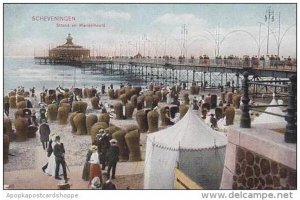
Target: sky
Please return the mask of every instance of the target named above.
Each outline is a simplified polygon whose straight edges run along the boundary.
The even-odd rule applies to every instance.
[[[267,55],[268,24],[265,20],[266,9],[271,8],[274,12],[274,21],[270,22],[269,31],[269,45],[268,54],[277,54],[279,45],[279,55],[284,57],[291,56],[296,57],[296,4],[4,4],[4,56],[46,56],[48,49],[65,43],[68,32],[72,35],[74,43],[90,49],[92,55],[113,56],[131,56],[139,52],[143,55],[150,56],[168,55],[179,56],[183,51],[189,56],[197,56],[206,54],[212,57],[216,55],[219,47],[219,55],[225,56],[232,55],[242,56],[247,55]],[[33,21],[36,16],[69,16],[74,17],[75,21]],[[101,27],[79,27],[80,24],[96,24]],[[182,27],[185,23],[186,27],[186,41],[183,40]],[[71,26],[69,27],[58,27],[57,23]],[[280,33],[279,30],[279,12],[280,14]]]

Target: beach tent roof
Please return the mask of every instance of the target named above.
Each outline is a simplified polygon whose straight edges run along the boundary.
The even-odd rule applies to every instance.
[[[157,132],[152,134],[148,135],[148,139],[152,141],[152,144],[158,147],[172,150],[176,150],[180,147],[181,150],[195,150],[208,149],[223,146],[225,146],[227,142],[225,137],[216,131],[212,129],[201,120],[192,109],[189,109],[185,116],[177,123],[171,127]]]
[[[277,116],[265,113],[262,113],[261,115],[254,119],[252,124],[270,123],[278,123],[285,122],[285,119],[282,117]],[[285,115],[280,108],[281,107],[267,107],[265,111],[268,112],[277,114],[281,115]],[[275,95],[273,95],[273,98],[270,104],[268,105],[278,105],[275,99]]]

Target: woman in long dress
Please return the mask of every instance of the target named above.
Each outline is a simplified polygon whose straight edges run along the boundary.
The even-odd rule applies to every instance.
[[[90,165],[89,176],[89,185],[91,185],[91,181],[92,181],[94,177],[99,177],[101,184],[103,183],[102,178],[102,174],[100,166],[99,155],[97,151],[98,150],[97,146],[93,145],[91,148],[92,152],[92,154],[89,161]]]
[[[48,165],[45,171],[49,176],[54,176],[55,178],[56,163],[55,159],[55,155],[52,153],[54,152],[52,152],[48,160]],[[52,137],[52,148],[53,150],[56,143],[54,139],[53,138],[54,138],[57,136],[55,135]],[[63,175],[63,171],[62,166],[61,164],[59,168],[59,172],[58,176]]]

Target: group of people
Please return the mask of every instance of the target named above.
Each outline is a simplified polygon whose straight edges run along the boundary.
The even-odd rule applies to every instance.
[[[82,176],[83,180],[89,181],[89,187],[92,189],[116,189],[116,187],[111,180],[116,178],[116,167],[119,160],[119,148],[116,139],[113,139],[107,128],[106,130],[101,129],[97,135],[95,141],[93,141],[92,145],[89,149],[87,154]],[[30,125],[33,125],[39,128],[40,140],[42,144],[42,147],[48,158],[47,163],[42,167],[42,171],[46,174],[53,177],[57,180],[64,180],[64,183],[68,184],[69,177],[68,176],[67,169],[69,169],[65,160],[65,148],[59,135],[52,133],[49,125],[47,121],[47,105],[41,100],[39,112],[31,109],[24,109],[25,115]],[[7,106],[4,105],[5,110],[4,110],[7,115],[9,114],[9,101]],[[30,89],[33,97],[35,94],[35,89],[34,87]],[[20,90],[24,91],[24,87],[19,87],[15,92]],[[100,92],[105,93],[105,85]],[[105,105],[101,104],[101,109],[105,109]],[[102,170],[106,170],[107,167],[107,171],[102,174]],[[44,92],[48,91],[44,88],[42,88]],[[110,88],[113,88],[112,83]],[[106,179],[104,181],[103,175]]]
[[[115,179],[116,169],[117,163],[119,160],[119,148],[117,144],[117,140],[112,138],[107,128],[106,130],[100,129],[98,135],[97,133],[96,138],[91,147],[90,147],[86,156],[86,159],[83,170],[82,177],[83,180],[89,181],[89,187],[93,189],[99,188],[106,189],[115,189],[114,185],[111,181],[111,179]],[[103,178],[104,172],[102,175],[102,170],[105,170],[106,166],[108,166],[106,177],[106,181],[104,184]]]
[[[62,180],[61,176],[63,175],[65,183],[67,183],[69,179],[67,176],[67,165],[65,161],[65,149],[63,144],[60,140],[60,136],[55,134],[50,134],[50,129],[48,125],[46,124],[42,124],[42,130],[40,126],[40,132],[45,133],[45,135],[41,134],[41,138],[42,136],[47,136],[48,132],[49,134],[49,143],[48,145],[48,141],[44,141],[48,138],[41,140],[43,144],[43,148],[46,149],[47,147],[47,151],[48,161],[42,168],[43,172],[49,174],[47,175],[53,176],[57,180]]]
[[[165,117],[167,121],[167,123],[166,121],[167,125],[173,125],[177,123],[179,120],[180,122],[180,113],[176,111],[178,111],[178,107],[172,107],[166,106],[165,109]]]
[[[116,186],[112,183],[111,179],[115,179],[116,169],[117,163],[119,160],[119,148],[117,144],[117,140],[111,138],[111,135],[106,128],[106,130],[100,129],[99,133],[97,134],[96,139],[90,147],[86,156],[86,160],[84,165],[82,177],[83,180],[89,181],[88,188],[95,189],[116,189]],[[47,151],[48,162],[42,167],[42,171],[48,175],[53,177],[57,180],[62,180],[61,175],[66,183],[67,183],[69,179],[67,175],[67,165],[65,159],[65,150],[64,145],[61,141],[59,135],[52,133],[49,126],[45,120],[43,120],[39,128],[40,138],[41,144],[42,142],[43,149]],[[105,170],[106,166],[108,167],[106,175],[106,182],[103,181],[103,177],[102,170]]]

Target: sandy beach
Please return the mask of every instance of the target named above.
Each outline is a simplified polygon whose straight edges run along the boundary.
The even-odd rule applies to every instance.
[[[56,189],[56,181],[53,176],[50,178],[42,172],[41,168],[47,161],[47,154],[46,150],[43,150],[38,131],[35,138],[31,138],[24,142],[10,142],[10,151],[9,162],[4,165],[4,183],[8,185],[14,185],[15,188],[23,189],[28,188],[43,189]],[[71,182],[77,181],[76,189],[87,189],[87,182],[80,179],[87,151],[91,144],[91,135],[85,135],[79,136],[71,133],[71,126],[69,123],[65,125],[61,125],[56,122],[48,122],[52,133],[57,133],[61,138],[61,140],[64,144],[66,151],[66,161],[69,167],[74,169],[77,176],[73,177],[74,173],[71,174]],[[114,181],[119,189],[125,189],[129,186],[136,189],[142,189],[143,185],[143,168],[141,168],[136,171],[135,163],[125,162],[119,162],[117,169],[117,179]],[[34,172],[37,173],[40,178],[46,178],[51,182],[43,184],[36,184],[36,187],[20,174],[25,174],[29,175]],[[132,119],[118,120],[111,118],[110,123],[120,127],[133,124],[137,124],[135,117],[136,110],[135,110]],[[141,133],[140,138],[140,147],[143,161],[145,157],[145,146],[147,135],[147,133]],[[93,110],[91,104],[90,99],[81,99],[89,104],[85,114],[95,114],[99,116],[101,110]],[[110,103],[108,104],[113,104],[119,100],[109,100],[108,95],[102,95],[100,101]],[[13,128],[14,130],[14,112],[18,109],[10,109],[9,117],[12,121]],[[32,108],[37,110],[40,108]]]
[[[57,181],[53,177],[49,177],[42,172],[41,168],[47,161],[47,154],[46,150],[43,150],[38,131],[36,137],[23,142],[10,142],[10,151],[9,162],[4,165],[4,184],[11,185],[15,188],[23,189],[27,188],[44,189],[56,189],[56,185]],[[66,151],[66,161],[72,172],[70,175],[70,180],[73,185],[72,189],[87,189],[87,182],[83,181],[81,178],[82,171],[87,151],[91,143],[91,135],[82,135],[80,136],[72,134],[70,124],[62,125],[55,121],[53,122],[48,122],[52,133],[55,133],[61,136],[61,140],[64,144]],[[145,157],[147,133],[141,133],[140,138],[140,146],[142,158],[141,164],[136,165],[136,162],[119,162],[117,166],[117,179],[114,181],[119,189],[125,189],[128,187],[138,189],[143,189],[143,166]],[[110,123],[119,127],[123,127],[127,125],[137,124],[135,116],[136,110],[135,108],[132,119],[118,120],[111,118]],[[90,98],[82,99],[82,101],[89,103],[85,115],[94,114],[99,116],[100,110],[92,109]],[[101,95],[100,102],[112,105],[120,100],[110,100],[106,93],[105,95]],[[41,181],[27,181],[33,172],[40,179],[45,179],[42,184],[37,184]],[[9,117],[12,121],[13,128],[14,130],[14,112],[18,109],[10,109],[10,113]],[[239,123],[240,117],[240,110],[236,108],[235,123]],[[182,90],[179,96],[182,100],[184,94],[190,92],[187,90]],[[201,93],[201,95],[189,95],[190,101],[194,96],[199,97],[203,94],[207,94],[209,92]],[[157,107],[162,107],[167,104],[164,102],[160,102]],[[200,116],[202,112],[198,111],[197,114]],[[159,126],[159,129],[167,128]],[[35,110],[40,110],[36,106]]]

